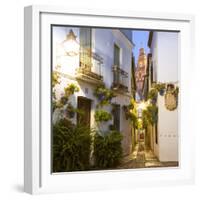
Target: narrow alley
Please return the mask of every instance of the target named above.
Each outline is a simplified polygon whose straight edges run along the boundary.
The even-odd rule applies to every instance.
[[[169,167],[171,166],[176,167],[178,166],[178,162],[160,162],[149,147],[145,146],[144,142],[140,142],[139,144],[136,144],[134,151],[128,156],[124,157],[124,158],[121,164],[118,168],[121,169],[140,168],[145,168],[162,167]]]

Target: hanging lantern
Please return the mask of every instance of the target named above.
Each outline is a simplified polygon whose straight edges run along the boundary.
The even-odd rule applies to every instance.
[[[79,54],[79,44],[76,39],[78,37],[76,36],[75,35],[72,29],[71,28],[69,32],[66,37],[66,38],[63,42],[62,44],[65,51],[66,55],[71,56],[75,56]]]

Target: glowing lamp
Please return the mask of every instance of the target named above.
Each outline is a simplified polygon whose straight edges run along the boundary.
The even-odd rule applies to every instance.
[[[146,104],[144,101],[138,104],[138,109],[145,110],[147,105]]]

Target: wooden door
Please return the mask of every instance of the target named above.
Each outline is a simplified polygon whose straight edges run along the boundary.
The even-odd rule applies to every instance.
[[[83,125],[88,126],[90,127],[90,123],[91,107],[91,100],[87,98],[79,96],[78,99],[78,109],[82,112],[81,114],[77,113],[77,122]]]

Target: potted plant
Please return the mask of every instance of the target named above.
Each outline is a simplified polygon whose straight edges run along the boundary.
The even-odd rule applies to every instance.
[[[75,92],[79,92],[79,88],[76,84],[72,83],[70,84],[66,87],[64,88],[65,94],[65,96],[69,97],[69,96],[74,94]]]
[[[105,105],[109,105],[107,104],[111,103],[112,98],[115,97],[114,92],[111,90],[105,87],[105,85],[101,85],[97,87],[94,92],[94,97],[95,95],[100,102],[99,104],[102,106]]]
[[[106,111],[104,110],[96,110],[95,113],[95,121],[98,122],[104,122],[108,121],[112,119],[112,115]]]
[[[155,87],[161,96],[163,96],[165,91],[166,86],[165,83],[157,83],[155,86]]]

